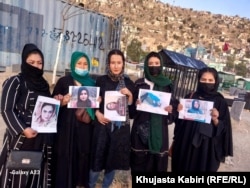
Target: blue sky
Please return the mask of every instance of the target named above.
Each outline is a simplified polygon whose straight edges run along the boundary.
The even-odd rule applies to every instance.
[[[250,0],[161,0],[162,2],[167,3],[174,6],[178,6],[184,8],[191,8],[194,10],[202,11],[201,10],[212,12],[210,13],[214,14],[220,14],[230,16],[234,16],[238,15],[240,17],[245,17],[250,19]]]

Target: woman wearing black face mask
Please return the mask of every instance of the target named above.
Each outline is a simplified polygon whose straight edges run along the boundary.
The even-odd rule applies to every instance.
[[[198,78],[198,84],[196,92],[189,94],[184,98],[190,98],[215,102],[214,106],[211,110],[211,115],[212,119],[210,124],[186,120],[178,119],[176,122],[174,132],[174,139],[172,149],[172,172],[214,172],[218,170],[220,163],[224,161],[226,156],[233,156],[232,130],[231,125],[231,121],[228,106],[223,96],[217,91],[219,84],[219,78],[216,69],[212,68],[204,68],[199,71]]]
[[[168,115],[164,115],[135,110],[134,115],[134,119],[132,128],[131,133],[131,172],[166,172],[168,167],[168,150],[169,146],[168,139],[168,126],[172,120],[178,116],[177,109],[178,101],[172,98],[170,102],[170,105],[165,107],[165,110],[168,111]],[[163,63],[159,54],[155,52],[150,52],[145,59],[144,66],[145,78],[138,79],[135,83],[136,89],[136,93],[134,98],[133,107],[136,108],[136,105],[141,102],[138,98],[137,100],[139,89],[148,89],[158,91],[171,93],[171,87],[172,85],[170,80],[162,74],[163,67]]]
[[[3,145],[0,157],[0,187],[8,188],[13,187],[25,188],[44,187],[51,187],[51,176],[51,167],[53,143],[53,139],[54,135],[51,133],[39,133],[31,127],[32,121],[32,116],[38,96],[51,97],[49,86],[48,82],[43,77],[45,61],[44,60],[44,56],[41,50],[34,44],[29,43],[24,45],[21,56],[21,73],[12,76],[4,81],[2,88],[1,107],[1,111],[3,119],[6,125],[6,131],[4,135]],[[29,170],[21,169],[11,170],[6,168],[6,160],[11,150],[30,151],[42,151],[44,154],[43,162],[40,170]],[[27,162],[28,160],[21,160]]]

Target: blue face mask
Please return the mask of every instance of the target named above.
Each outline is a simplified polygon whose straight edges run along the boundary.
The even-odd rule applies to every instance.
[[[80,76],[84,76],[88,75],[89,71],[86,69],[75,68],[75,73]]]

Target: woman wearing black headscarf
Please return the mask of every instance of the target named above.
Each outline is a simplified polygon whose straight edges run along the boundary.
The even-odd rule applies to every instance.
[[[50,176],[50,171],[51,147],[51,138],[52,134],[46,133],[40,134],[31,128],[32,115],[38,95],[49,97],[51,96],[48,82],[43,78],[44,58],[43,53],[33,44],[26,44],[23,49],[22,54],[21,73],[11,77],[4,82],[3,85],[1,103],[1,111],[3,119],[7,127],[5,132],[3,148],[0,159],[0,165],[1,169],[0,173],[1,177],[1,187],[7,188],[10,187],[18,187],[22,188],[31,187],[50,187],[51,182],[48,176]],[[9,172],[5,167],[6,158],[10,150],[44,151],[45,157],[45,162],[42,166],[42,169],[36,173],[27,173],[29,175]]]
[[[219,77],[216,69],[207,67],[200,70],[198,76],[198,81],[197,90],[193,93],[188,94],[185,98],[189,98],[215,102],[212,110],[211,108],[211,115],[212,119],[210,124],[187,120],[179,119],[176,121],[172,149],[172,172],[213,172],[217,171],[220,165],[220,162],[224,162],[226,156],[233,156],[232,130],[229,109],[227,103],[222,95],[217,91],[219,84]]]
[[[178,116],[177,109],[178,102],[173,96],[170,100],[170,105],[163,108],[168,112],[168,115],[164,115],[142,111],[134,111],[134,120],[131,133],[131,172],[166,172],[168,167],[168,152],[169,144],[168,125]],[[156,91],[171,93],[172,91],[172,84],[170,80],[162,74],[163,68],[163,63],[160,55],[156,52],[150,52],[146,57],[144,64],[144,68],[145,78],[140,78],[135,82],[136,90],[133,106],[136,108],[136,105],[141,102],[138,98],[139,89],[148,89]]]

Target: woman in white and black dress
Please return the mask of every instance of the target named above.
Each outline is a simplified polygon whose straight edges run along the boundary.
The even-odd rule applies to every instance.
[[[1,110],[2,116],[6,126],[6,131],[4,136],[3,147],[0,158],[0,179],[1,187],[5,188],[12,187],[24,188],[50,187],[50,166],[52,143],[52,138],[53,134],[46,133],[40,134],[31,128],[32,113],[33,113],[37,98],[39,95],[49,97],[51,96],[48,82],[43,77],[44,58],[42,52],[33,44],[26,44],[23,49],[22,54],[21,73],[11,77],[4,82],[2,87]],[[35,173],[21,174],[19,172],[13,173],[5,168],[8,154],[10,150],[44,151],[45,158],[41,169]]]

